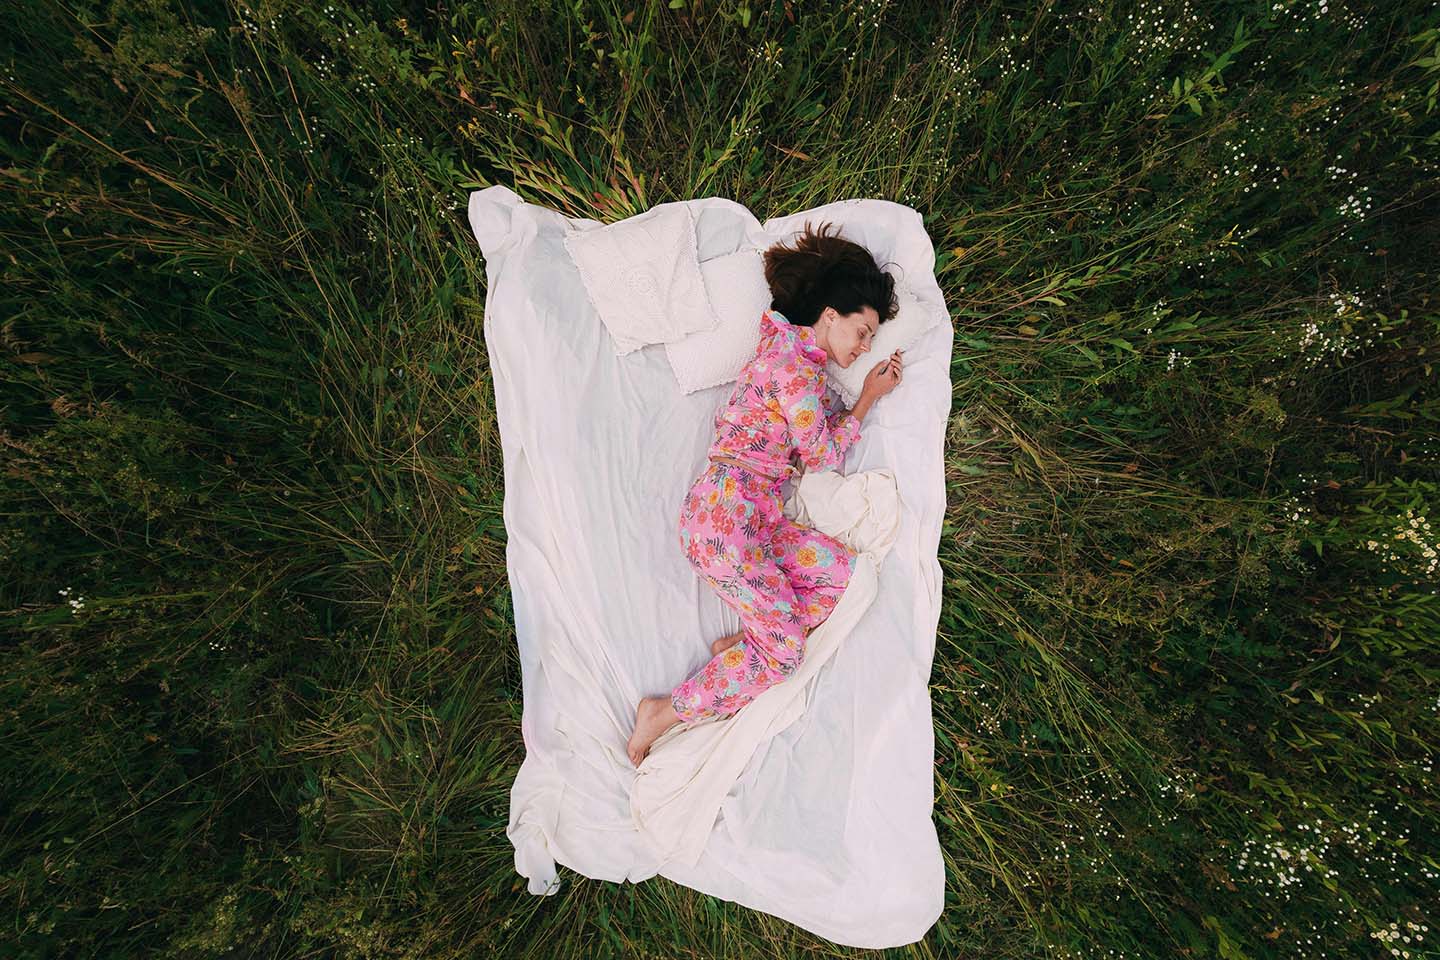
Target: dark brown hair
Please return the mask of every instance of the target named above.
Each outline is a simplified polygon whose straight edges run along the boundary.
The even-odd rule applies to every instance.
[[[882,270],[865,247],[827,232],[828,222],[822,223],[818,231],[807,220],[804,230],[794,241],[793,248],[778,242],[764,252],[764,270],[772,295],[771,309],[777,310],[794,325],[813,326],[827,305],[842,314],[853,314],[867,305],[875,309],[882,323],[893,317],[899,308],[894,293],[894,278]]]

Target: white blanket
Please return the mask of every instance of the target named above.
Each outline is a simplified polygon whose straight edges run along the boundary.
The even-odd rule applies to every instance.
[[[707,661],[712,640],[739,630],[738,617],[696,576],[683,555],[676,530],[682,497],[703,467],[716,413],[732,384],[683,395],[659,346],[617,357],[564,249],[564,233],[596,225],[491,190],[471,194],[470,220],[487,262],[485,327],[503,451],[507,560],[522,668],[525,758],[512,789],[508,834],[532,894],[556,892],[558,862],[594,879],[637,882],[657,875],[780,917],[841,944],[875,949],[921,939],[943,908],[944,869],[933,821],[933,735],[928,686],[941,600],[941,572],[936,553],[945,506],[943,450],[951,397],[949,368],[954,329],[947,317],[907,350],[905,382],[873,407],[847,460],[847,474],[808,473],[787,497],[786,514],[849,539],[862,552],[851,584],[829,619],[809,635],[803,670],[729,719],[666,732],[637,772],[624,752],[640,697],[663,695]],[[839,204],[765,222],[767,235],[786,236]],[[736,205],[719,197],[689,201],[698,219]]]
[[[805,473],[782,511],[796,521],[834,536],[858,552],[851,581],[827,619],[807,635],[803,662],[788,680],[764,691],[747,707],[727,719],[713,717],[687,725],[676,724],[655,741],[631,789],[632,814],[657,868],[673,861],[696,865],[705,849],[724,798],[757,749],[802,714],[810,683],[840,643],[855,627],[876,595],[881,564],[895,541],[901,519],[898,492],[891,470],[875,470],[844,476],[834,471]]]

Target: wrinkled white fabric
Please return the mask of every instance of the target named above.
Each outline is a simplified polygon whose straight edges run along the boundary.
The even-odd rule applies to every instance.
[[[688,725],[676,724],[655,740],[631,788],[631,813],[658,867],[675,859],[694,866],[699,861],[725,796],[759,745],[785,728],[803,712],[812,680],[845,636],[853,630],[877,594],[880,565],[894,543],[900,520],[900,505],[893,475],[890,470],[877,470],[844,476],[834,471],[804,473],[782,512],[795,521],[833,535],[858,553],[849,584],[829,616],[806,636],[804,658],[794,675],[764,691],[739,712],[727,718],[712,717]]]
[[[941,601],[941,572],[936,552],[945,508],[943,449],[951,397],[949,367],[954,330],[948,315],[907,350],[905,381],[872,408],[843,473],[806,473],[787,495],[786,513],[822,528],[847,496],[867,505],[850,519],[857,544],[891,543],[866,554],[832,618],[810,633],[808,679],[773,688],[724,723],[743,725],[711,745],[698,727],[652,746],[653,771],[637,772],[624,752],[640,698],[664,694],[709,659],[709,643],[739,629],[738,616],[694,574],[679,545],[676,524],[685,490],[703,468],[715,413],[729,385],[683,394],[660,346],[617,357],[563,246],[565,232],[592,226],[493,187],[471,194],[470,222],[487,261],[485,327],[503,455],[506,553],[522,672],[525,757],[512,788],[508,834],[531,893],[556,892],[558,863],[594,879],[638,882],[657,875],[785,919],[841,944],[876,949],[921,939],[943,910],[944,866],[932,818],[934,746],[928,684]],[[729,215],[732,200],[690,200],[698,230],[710,221],[744,234]],[[825,207],[765,222],[766,233],[782,235]],[[687,764],[715,784],[662,789]],[[907,248],[934,252],[916,216]],[[697,810],[700,826],[663,819],[686,808]],[[700,249],[717,249],[717,234],[701,233]],[[777,702],[768,720],[758,707],[766,696]]]

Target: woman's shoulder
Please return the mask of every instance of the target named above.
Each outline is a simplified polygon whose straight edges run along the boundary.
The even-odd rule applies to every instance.
[[[767,309],[762,311],[759,323],[760,345],[758,352],[772,351],[784,341],[786,329],[789,325],[780,319],[771,310]]]

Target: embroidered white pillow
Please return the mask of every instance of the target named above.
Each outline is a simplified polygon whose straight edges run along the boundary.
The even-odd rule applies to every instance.
[[[684,202],[661,203],[644,213],[607,225],[581,228],[566,234],[563,243],[579,272],[588,296],[611,336],[618,355],[623,356],[646,345],[672,342],[699,332],[713,330],[719,323],[705,288],[697,256],[693,213]]]
[[[744,366],[753,356],[759,344],[762,312],[770,306],[772,295],[764,273],[762,252],[747,248],[702,262],[700,271],[719,321],[713,330],[698,332],[665,345],[667,358],[683,393],[688,394],[737,379]]]

